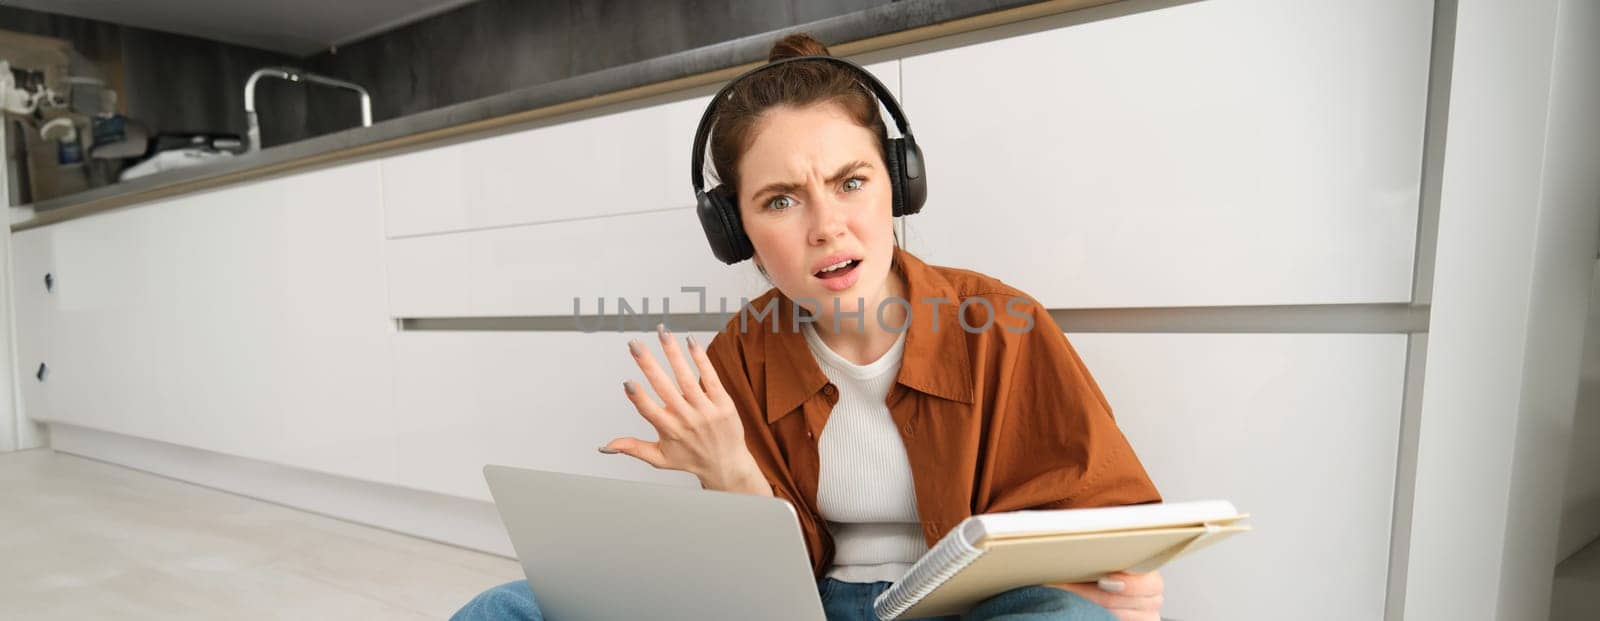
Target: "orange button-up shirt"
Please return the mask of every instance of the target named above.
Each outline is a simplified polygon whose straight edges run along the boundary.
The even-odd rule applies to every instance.
[[[970,515],[1017,510],[1074,508],[1159,502],[1162,498],[1112,417],[1110,406],[1059,326],[1036,300],[995,278],[970,270],[928,265],[898,246],[894,251],[894,268],[905,277],[909,309],[901,369],[885,400],[908,454],[922,531],[930,548],[948,531]],[[774,288],[742,307],[707,347],[707,355],[744,421],[748,448],[777,496],[795,507],[816,577],[832,567],[833,541],[817,510],[818,441],[839,393],[816,362],[800,331],[794,303]],[[876,309],[868,308],[863,321],[876,322]]]

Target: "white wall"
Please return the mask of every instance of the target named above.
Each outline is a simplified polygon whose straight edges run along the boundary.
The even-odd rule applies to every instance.
[[[5,374],[0,376],[7,379],[0,381],[0,452],[17,451],[20,426],[27,420],[22,414],[20,400],[16,393],[16,379],[12,332],[16,324],[12,319],[12,311],[10,303],[10,292],[13,287],[10,276],[10,235],[6,235],[0,241],[0,286],[0,292],[0,317],[6,329],[0,332],[0,370]],[[0,197],[7,197],[2,203],[9,205],[9,174],[0,174]],[[0,144],[10,144],[7,134],[9,123],[0,123]],[[12,209],[7,208],[8,221]]]
[[[1568,448],[1565,489],[1556,556],[1561,560],[1569,557],[1600,536],[1600,263],[1596,263],[1591,283],[1578,392]]]
[[[1566,461],[1574,408],[1589,285],[1596,253],[1600,195],[1595,172],[1600,161],[1600,126],[1591,112],[1600,105],[1596,42],[1600,27],[1594,2],[1553,0],[1512,3],[1463,0],[1458,9],[1426,372],[1424,383],[1404,617],[1422,619],[1541,619],[1547,616]]]

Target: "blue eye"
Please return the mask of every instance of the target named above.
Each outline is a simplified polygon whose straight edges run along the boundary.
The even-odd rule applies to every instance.
[[[770,200],[767,205],[768,209],[783,210],[774,207],[775,203],[780,200],[791,200],[789,196],[784,195],[780,195]],[[791,205],[785,205],[784,208],[785,209]]]
[[[865,180],[864,178],[860,177],[853,177],[845,182],[847,188],[849,188],[852,181],[857,182],[855,186],[847,191],[854,191],[854,189],[858,189]]]

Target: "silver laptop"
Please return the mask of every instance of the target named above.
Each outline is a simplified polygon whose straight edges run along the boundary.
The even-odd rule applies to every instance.
[[[484,467],[485,478],[544,617],[560,621],[639,619],[768,619],[776,621],[824,621],[825,617],[795,512],[786,501],[774,498],[490,465]]]

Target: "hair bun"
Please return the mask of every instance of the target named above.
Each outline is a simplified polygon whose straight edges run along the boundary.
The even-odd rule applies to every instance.
[[[815,55],[831,55],[826,47],[806,32],[798,32],[785,36],[774,44],[769,53],[768,62],[771,62],[786,58]]]

